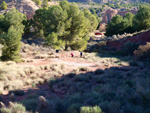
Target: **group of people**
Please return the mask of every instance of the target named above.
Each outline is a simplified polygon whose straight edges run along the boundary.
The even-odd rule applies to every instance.
[[[81,50],[80,52],[80,56],[81,58],[83,54]],[[71,53],[71,57],[74,57],[74,55],[75,54]]]
[[[81,50],[80,52],[80,56],[82,59],[83,54]],[[75,54],[71,53],[71,57],[74,57],[74,55]],[[56,53],[59,53],[59,50],[56,50]]]

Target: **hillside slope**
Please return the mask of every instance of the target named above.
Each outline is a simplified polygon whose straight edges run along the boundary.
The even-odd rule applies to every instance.
[[[33,17],[34,12],[38,9],[40,8],[31,0],[5,0],[5,2],[9,5],[7,7],[9,8],[6,10],[0,10],[0,14],[2,14],[9,11],[10,9],[15,8],[17,9],[22,13],[28,16],[26,17],[29,19]],[[1,3],[3,1],[0,1],[0,5]]]
[[[148,42],[150,42],[150,30],[147,31],[134,36],[128,38],[112,41],[107,41],[107,44],[106,45],[111,48],[116,48],[114,49],[120,50],[124,44],[128,42],[128,41],[136,43],[140,45],[144,45]]]
[[[107,2],[112,3],[118,3],[117,0],[68,0],[70,2],[79,2],[83,3],[88,2],[103,3],[109,3]],[[125,0],[127,1],[123,0],[118,0],[120,2],[135,3],[145,2],[150,3],[150,0]]]

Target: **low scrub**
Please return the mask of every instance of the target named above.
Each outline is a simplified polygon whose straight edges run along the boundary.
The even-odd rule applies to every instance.
[[[133,55],[135,50],[137,49],[139,45],[133,42],[129,42],[131,41],[128,42],[123,45],[122,51],[121,49],[121,54],[124,56],[129,55]]]
[[[26,109],[22,104],[14,103],[10,102],[9,104],[9,108],[4,107],[0,109],[1,113],[27,113],[26,110]]]
[[[150,43],[148,43],[145,45],[138,46],[140,47],[138,49],[134,51],[134,55],[137,59],[142,60],[149,58],[150,58]]]
[[[93,107],[84,106],[86,107],[81,107],[80,113],[102,113],[102,112],[101,108],[97,106]]]

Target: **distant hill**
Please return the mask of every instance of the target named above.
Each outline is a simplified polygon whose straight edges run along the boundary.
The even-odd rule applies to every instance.
[[[7,4],[8,9],[6,10],[1,10],[0,8],[0,14],[2,14],[6,12],[7,12],[13,8],[15,8],[21,12],[22,13],[26,15],[28,19],[32,18],[34,14],[34,12],[38,9],[40,8],[31,0],[5,0],[5,1]],[[3,0],[0,0],[0,4],[1,4]]]
[[[119,2],[132,3],[136,3],[145,2],[150,3],[150,0],[68,0],[70,2],[74,2],[87,3],[91,2],[100,3],[117,3],[119,1]]]

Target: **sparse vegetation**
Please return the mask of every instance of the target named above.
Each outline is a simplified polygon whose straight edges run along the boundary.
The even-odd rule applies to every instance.
[[[148,59],[150,58],[150,44],[148,43],[145,45],[143,45],[139,46],[138,50],[136,50],[135,49],[134,54],[136,58],[141,60]]]
[[[131,42],[127,42],[123,45],[120,46],[119,51],[115,51],[118,49],[109,48],[107,44],[110,39],[114,41],[126,38],[130,38],[130,36],[135,35],[129,33],[121,35],[115,35],[93,42],[88,41],[89,37],[88,34],[96,29],[98,19],[94,15],[100,11],[104,10],[105,5],[111,7],[116,8],[127,7],[116,0],[100,5],[101,9],[95,9],[97,10],[90,9],[91,13],[86,9],[80,9],[73,3],[69,3],[66,1],[62,1],[57,5],[48,7],[48,0],[43,1],[36,3],[44,7],[36,11],[33,19],[26,21],[25,16],[21,14],[15,9],[12,10],[3,15],[0,15],[0,40],[2,51],[1,59],[6,61],[0,61],[0,112],[3,113],[82,113],[150,113],[150,75],[149,68],[150,44],[141,45]],[[118,16],[114,17],[107,27],[110,27],[107,33],[109,35],[114,32],[119,33],[134,31],[136,27],[135,26],[137,23],[137,31],[143,29],[149,28],[149,17],[146,18],[149,13],[149,8],[144,7],[140,7],[138,12],[135,16],[128,12],[124,17]],[[21,44],[21,38],[24,30],[25,31],[29,30],[28,34],[30,38],[29,40],[23,39]],[[85,49],[87,50],[82,52],[82,58],[79,51],[74,51],[74,49],[83,50],[86,48],[87,43],[93,47]],[[128,8],[133,6],[131,5],[139,6],[139,4],[129,4]],[[99,4],[89,3],[90,6],[96,6]],[[143,23],[138,19],[139,15],[143,19]],[[74,57],[71,57],[70,53],[74,53]],[[25,30],[23,24],[27,24]],[[33,40],[33,34],[35,39],[39,37],[41,38]],[[20,56],[22,60],[18,60]],[[57,49],[59,50],[54,50],[53,48]],[[67,51],[62,51],[66,49]]]

